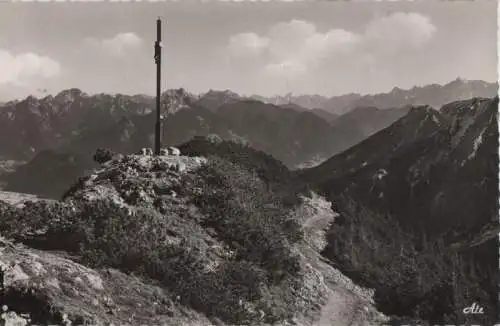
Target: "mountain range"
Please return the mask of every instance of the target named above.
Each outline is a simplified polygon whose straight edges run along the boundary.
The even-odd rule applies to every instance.
[[[21,101],[9,102],[0,108],[0,156],[5,160],[10,159],[26,161],[35,159],[16,173],[8,175],[7,189],[53,197],[59,195],[77,175],[95,167],[90,157],[96,148],[106,148],[125,153],[135,152],[144,147],[152,147],[155,118],[154,110],[155,98],[145,95],[113,95],[105,94],[89,95],[77,89],[68,89],[54,96],[49,96],[39,99],[31,96]],[[169,90],[162,94],[161,102],[165,108],[162,139],[165,146],[181,145],[196,136],[206,136],[214,134],[226,139],[245,143],[254,148],[266,152],[284,163],[290,168],[299,168],[315,166],[328,158],[353,146],[399,119],[409,111],[409,104],[399,108],[382,109],[372,106],[358,106],[341,115],[320,108],[308,109],[291,102],[277,105],[243,97],[231,91],[213,91],[200,95],[190,94],[183,89]],[[413,88],[421,93],[426,89],[439,89],[440,94],[447,90],[449,98],[469,88],[469,93],[482,92],[488,84],[458,80],[441,87]],[[73,166],[65,177],[52,168],[64,163]],[[379,94],[374,98],[394,98],[395,91],[388,94]],[[61,181],[52,182],[50,187],[46,187],[48,179]],[[366,96],[364,102],[368,104],[373,96]],[[355,97],[347,95],[341,101]],[[312,95],[311,101],[320,98]]]
[[[396,89],[386,94],[360,96],[352,94],[328,99],[334,102],[339,99],[336,105],[318,105],[307,111],[308,105],[321,97],[315,96],[301,96],[294,102],[287,102],[263,105],[261,101],[253,100],[230,91],[212,91],[199,95],[190,94],[183,89],[169,90],[162,94],[161,102],[164,108],[165,124],[164,141],[168,144],[179,144],[197,134],[204,135],[208,132],[222,133],[224,137],[244,137],[256,148],[265,150],[292,167],[317,157],[325,159],[355,144],[375,132],[389,125],[405,113],[405,109],[398,111],[402,107],[420,102],[432,105],[443,102],[447,99],[458,100],[465,96],[495,96],[495,85],[482,82],[459,80],[441,86],[432,85],[405,91]],[[39,99],[31,96],[21,101],[12,101],[0,106],[0,158],[23,160],[32,159],[40,150],[73,147],[72,143],[76,141],[79,145],[94,136],[104,142],[106,137],[126,139],[130,137],[134,138],[133,142],[144,146],[150,141],[137,138],[149,138],[154,125],[151,120],[154,116],[155,98],[145,95],[97,94],[91,96],[77,89],[68,89],[54,96],[49,96]],[[273,121],[282,121],[278,126],[272,126],[278,135],[294,134],[290,129],[298,130],[317,139],[318,144],[309,145],[310,140],[298,140],[299,144],[287,144],[290,154],[286,154],[279,136],[270,138],[262,132],[257,135],[240,124],[236,126],[230,124],[247,118],[251,120],[255,112],[260,112],[260,118],[267,118],[258,122],[271,127]],[[108,143],[100,145],[98,140],[90,141],[89,148],[113,145]],[[120,130],[124,134],[111,136],[109,129]],[[131,136],[132,130],[141,130],[141,137]],[[334,112],[342,112],[343,118],[335,123],[340,114]],[[196,110],[176,114],[188,108]],[[386,99],[392,99],[392,104],[388,105]],[[144,135],[144,127],[149,135]],[[112,127],[115,123],[122,126]],[[277,111],[275,107],[285,109]],[[255,107],[254,113],[250,107]],[[394,108],[389,111],[385,108]]]
[[[261,101],[278,105],[290,103],[296,104],[302,107],[311,109],[318,108],[325,110],[332,113],[343,114],[357,107],[375,107],[380,109],[395,108],[402,107],[408,105],[429,105],[435,108],[438,108],[445,104],[458,100],[463,100],[475,97],[492,97],[496,96],[498,87],[496,83],[490,83],[479,80],[468,80],[458,77],[455,80],[443,85],[433,84],[422,86],[415,86],[410,89],[402,89],[398,87],[394,87],[390,92],[384,93],[364,95],[353,93],[339,96],[329,97],[318,95],[292,95],[268,97],[254,96],[252,97]]]

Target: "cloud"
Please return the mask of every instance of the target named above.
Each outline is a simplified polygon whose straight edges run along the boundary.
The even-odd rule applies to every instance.
[[[285,22],[280,22],[272,26],[264,36],[249,32],[238,34],[231,36],[226,47],[227,52],[235,58],[243,55],[260,59],[260,66],[266,76],[280,78],[297,78],[321,69],[325,62],[335,65],[342,60],[344,66],[354,65],[357,61],[366,64],[375,64],[380,61],[389,61],[394,54],[404,55],[406,51],[412,51],[423,47],[430,41],[436,32],[436,28],[427,17],[417,13],[396,13],[383,17],[374,19],[368,23],[363,31],[356,32],[338,28],[320,32],[313,23],[296,19]]]
[[[274,77],[293,78],[301,75],[307,72],[307,68],[304,64],[299,61],[295,60],[286,60],[279,63],[272,63],[265,66],[264,69],[265,73]]]
[[[0,50],[0,85],[10,84],[18,86],[23,86],[28,84],[33,81],[42,79],[44,80],[53,78],[59,75],[61,71],[61,67],[59,63],[48,57],[42,56],[32,53],[26,53],[14,55],[4,50]]]
[[[259,55],[269,44],[269,39],[265,37],[261,37],[254,33],[242,33],[230,37],[229,43],[227,47],[230,53],[237,56]]]
[[[123,56],[136,49],[139,48],[143,41],[134,33],[128,32],[126,33],[120,33],[116,35],[112,38],[105,39],[87,38],[84,42],[86,46],[103,51],[103,52],[112,56],[118,57]]]
[[[368,24],[364,37],[366,42],[370,44],[375,51],[388,51],[395,52],[407,49],[411,50],[420,48],[430,41],[436,32],[436,28],[432,23],[428,17],[415,13],[403,13],[399,12],[391,15],[374,20]]]
[[[301,42],[306,40],[310,37],[316,33],[316,27],[311,23],[305,21],[299,20],[292,20],[288,22],[281,22],[276,24],[271,27],[268,33],[269,37],[273,40],[273,45],[292,45],[290,46],[296,45]]]

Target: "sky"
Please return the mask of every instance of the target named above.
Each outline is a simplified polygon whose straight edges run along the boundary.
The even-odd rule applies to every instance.
[[[70,88],[78,88],[88,93],[155,94],[154,41],[156,37],[156,17],[163,17],[163,89],[182,87],[193,93],[229,89],[242,95],[313,94],[332,96],[354,92],[364,94],[390,91],[394,87],[407,88],[434,83],[444,84],[458,77],[474,80],[479,79],[492,82],[497,80],[497,1],[429,1],[415,2],[213,2],[190,1],[159,3],[140,2],[122,3],[0,3],[0,102],[32,95],[40,97]]]

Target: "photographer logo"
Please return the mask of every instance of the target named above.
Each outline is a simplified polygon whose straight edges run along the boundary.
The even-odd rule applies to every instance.
[[[466,307],[463,309],[463,313],[466,314],[483,314],[483,308],[476,303],[473,303],[472,306],[468,307]]]

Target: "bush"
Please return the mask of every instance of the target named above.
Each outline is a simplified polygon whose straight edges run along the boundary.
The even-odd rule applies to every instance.
[[[247,261],[243,255],[236,260],[225,260],[212,272],[207,272],[205,268],[203,248],[196,245],[196,241],[204,241],[199,239],[199,230],[189,226],[190,221],[185,219],[182,241],[177,245],[168,245],[168,237],[174,233],[176,223],[183,223],[174,216],[165,216],[151,210],[140,210],[131,214],[127,208],[119,207],[112,203],[100,201],[84,204],[78,207],[78,212],[63,220],[57,219],[57,223],[52,222],[47,233],[48,241],[58,240],[59,248],[78,254],[84,264],[93,267],[113,267],[128,272],[132,272],[159,281],[175,295],[179,295],[183,304],[188,305],[210,316],[216,316],[232,323],[255,321],[260,315],[239,303],[244,302],[257,302],[262,299],[261,289],[269,283],[269,273],[265,268],[274,268],[269,261],[267,266],[260,266],[253,261]],[[269,256],[279,262],[288,258]],[[276,250],[268,250],[276,256]],[[186,239],[186,234],[193,237]]]
[[[195,176],[186,176],[181,191],[190,192],[189,196],[193,198],[193,202],[204,214],[207,218],[201,223],[206,227],[210,227],[216,230],[221,240],[230,244],[235,242],[238,246],[238,255],[253,262],[257,262],[267,269],[276,272],[273,276],[288,274],[292,275],[298,271],[298,259],[291,252],[291,243],[298,241],[304,237],[299,224],[289,218],[289,211],[283,207],[280,198],[267,189],[260,179],[240,166],[216,157],[211,157],[208,163],[198,170]]]
[[[215,136],[216,140],[213,140],[214,137],[196,137],[190,141],[179,146],[179,150],[186,155],[207,156],[214,156],[220,158],[237,165],[246,170],[256,174],[257,177],[261,179],[268,190],[272,190],[276,194],[283,198],[283,202],[290,207],[296,207],[302,203],[298,189],[292,189],[293,174],[282,162],[262,151],[254,149],[244,144],[226,140],[222,140],[219,136]]]
[[[10,237],[17,232],[22,229],[22,225],[18,222],[18,216],[21,210],[6,202],[0,200],[0,234],[6,237]]]
[[[93,160],[96,162],[100,164],[102,164],[111,160],[115,154],[112,150],[100,148],[98,148],[93,156]]]
[[[4,236],[20,240],[26,240],[28,236],[34,233],[45,231],[51,224],[67,218],[74,213],[72,207],[62,202],[38,201],[27,201],[21,209],[7,203],[0,203],[0,233]]]
[[[181,303],[187,304],[198,310],[203,312],[209,316],[216,316],[225,320],[238,323],[250,321],[258,317],[257,315],[248,310],[242,303],[257,301],[261,298],[261,288],[265,283],[265,271],[261,269],[249,262],[243,261],[228,261],[219,266],[215,272],[211,273],[203,273],[200,268],[196,267],[195,263],[187,264],[183,263],[183,268],[177,268],[176,271],[179,276],[176,280],[170,287],[174,292],[180,294],[181,298]],[[164,271],[163,276],[168,276],[168,280],[165,278],[165,283],[171,280],[171,271]],[[189,270],[184,269],[189,266]]]

